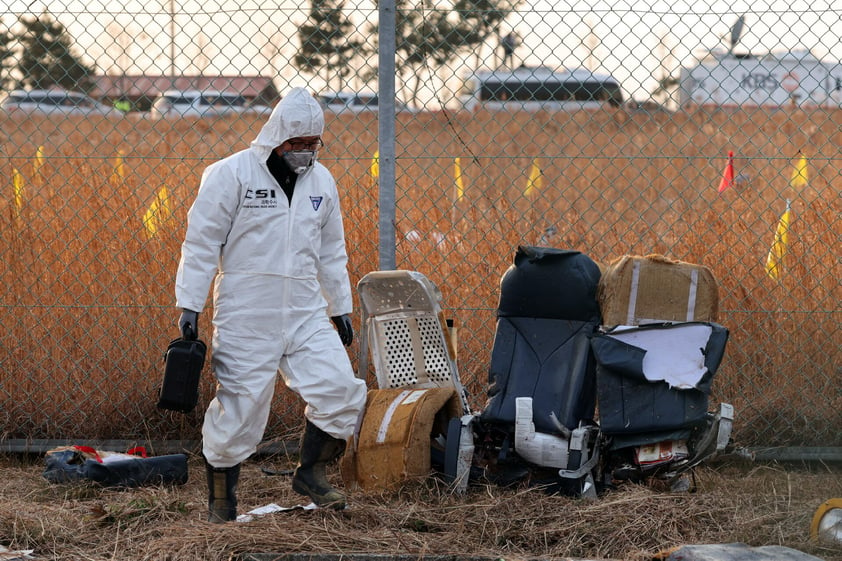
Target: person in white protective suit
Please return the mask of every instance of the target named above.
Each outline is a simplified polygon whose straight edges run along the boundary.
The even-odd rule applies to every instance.
[[[324,127],[324,113],[308,91],[295,87],[276,106],[252,145],[211,165],[204,171],[196,198],[188,213],[188,224],[176,278],[177,306],[182,309],[178,330],[198,337],[198,316],[202,311],[213,279],[212,366],[218,383],[216,393],[206,412],[202,430],[208,485],[209,522],[223,522],[236,519],[236,490],[240,464],[254,453],[267,424],[278,369],[287,385],[305,400],[305,427],[300,446],[300,459],[291,483],[295,492],[310,497],[317,505],[343,509],[347,498],[326,481],[325,466],[340,456],[364,408],[367,388],[364,381],[356,377],[344,346],[352,344],[352,298],[339,197],[333,176],[316,158]]]

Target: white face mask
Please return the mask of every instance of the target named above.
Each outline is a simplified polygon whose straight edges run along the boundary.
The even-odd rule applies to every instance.
[[[287,151],[282,154],[284,159],[293,172],[300,175],[309,169],[314,163],[316,159],[317,151],[311,150],[303,150],[301,151]]]

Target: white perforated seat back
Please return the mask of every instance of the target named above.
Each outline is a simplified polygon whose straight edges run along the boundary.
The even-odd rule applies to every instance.
[[[454,387],[460,394],[467,412],[468,408],[464,390],[459,380],[455,352],[441,306],[441,293],[431,281],[419,272],[398,270],[394,271],[377,271],[364,276],[358,284],[363,317],[361,375],[367,374],[369,353],[373,364],[378,387],[382,389],[408,387]]]
[[[393,388],[418,385],[441,387],[453,385],[452,368],[444,335],[437,317],[431,314],[422,314],[411,317],[405,317],[401,314],[389,314],[389,316],[370,318],[369,323],[371,347],[378,383],[381,388]]]

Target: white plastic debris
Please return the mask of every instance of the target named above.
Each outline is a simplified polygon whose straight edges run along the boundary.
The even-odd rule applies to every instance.
[[[5,561],[15,561],[29,559],[35,559],[37,558],[31,555],[35,550],[11,550],[4,546],[0,545],[0,560]]]
[[[283,507],[273,503],[260,507],[254,509],[244,514],[238,515],[236,521],[239,522],[250,522],[257,516],[262,516],[278,512],[283,512],[295,510],[313,510],[319,507],[314,503],[312,502],[306,505],[297,505],[290,507]]]

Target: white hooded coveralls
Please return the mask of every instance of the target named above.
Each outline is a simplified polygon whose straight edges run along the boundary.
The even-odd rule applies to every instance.
[[[271,151],[290,138],[322,135],[324,127],[323,110],[306,90],[297,87],[280,101],[250,147],[213,164],[204,171],[198,193],[188,213],[188,224],[176,279],[177,307],[202,312],[211,283],[214,279],[213,302],[212,366],[218,382],[216,395],[206,411],[202,432],[204,456],[213,467],[233,467],[254,453],[267,425],[278,368],[287,386],[300,395],[306,403],[305,415],[314,425],[334,437],[346,440],[352,433],[366,401],[366,382],[355,377],[347,352],[328,317],[352,313],[352,299],[339,197],[331,172],[317,162],[297,178],[291,203],[268,169],[266,161]]]

